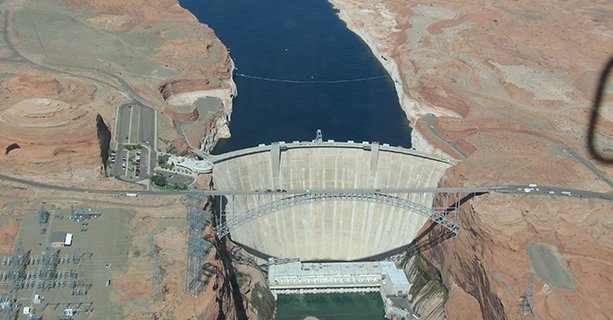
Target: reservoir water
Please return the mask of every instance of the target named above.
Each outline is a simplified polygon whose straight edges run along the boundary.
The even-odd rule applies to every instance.
[[[393,83],[365,43],[347,28],[326,0],[264,0],[260,1],[240,0],[180,0],[181,5],[189,10],[201,21],[208,24],[228,48],[237,68],[234,77],[238,90],[230,125],[232,137],[219,142],[212,153],[219,153],[276,141],[313,140],[317,129],[323,129],[323,138],[341,141],[376,141],[398,146],[410,147],[410,127],[404,113],[399,105]],[[378,294],[335,294],[327,295],[282,296],[278,300],[278,319],[302,319],[311,316],[321,319],[383,319],[383,305]]]
[[[345,26],[329,3],[324,0],[301,0],[297,1],[277,0],[252,1],[246,0],[181,0],[181,5],[189,10],[200,20],[208,24],[228,48],[237,68],[234,78],[238,88],[238,96],[234,101],[234,108],[230,125],[231,138],[219,142],[213,152],[219,153],[276,141],[313,140],[317,128],[322,129],[324,139],[363,141],[376,141],[410,148],[410,127],[403,111],[399,105],[393,83],[365,43]],[[242,77],[241,74],[263,78],[306,82],[281,82]],[[370,80],[334,83],[324,81],[372,78],[377,77]]]

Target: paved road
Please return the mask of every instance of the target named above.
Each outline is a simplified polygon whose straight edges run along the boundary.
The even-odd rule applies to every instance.
[[[129,140],[129,135],[131,120],[131,113],[132,111],[131,104],[125,104],[117,107],[117,115],[115,123],[115,129],[113,139],[119,144],[127,143]]]
[[[151,168],[155,167],[157,160],[157,112],[154,108],[150,107],[144,99],[134,91],[132,87],[121,77],[105,70],[94,68],[90,68],[79,66],[65,65],[62,69],[40,64],[28,59],[16,49],[10,37],[9,31],[9,10],[3,10],[3,31],[2,35],[6,44],[7,48],[11,53],[10,57],[3,59],[8,61],[27,64],[34,68],[51,72],[68,75],[72,77],[79,78],[116,89],[127,97],[134,100],[126,105],[132,105],[140,107],[139,111],[142,115],[135,119],[137,123],[137,131],[133,134],[140,135],[143,141],[149,141],[147,147],[147,158],[150,165],[146,167],[145,173],[151,173]],[[78,69],[86,72],[93,73],[106,77],[109,81],[86,75],[69,72],[67,68]],[[115,125],[114,139],[117,136],[116,132],[127,133],[129,137],[129,128],[123,128],[124,124]],[[118,113],[118,118],[131,119],[124,113],[123,115]],[[116,140],[117,143],[121,143],[121,140]],[[138,142],[138,138],[132,138]]]
[[[562,144],[561,150],[564,152],[568,152],[570,156],[574,157],[575,159],[583,165],[589,170],[606,183],[611,187],[613,187],[613,181],[606,174],[601,171],[591,162],[572,149],[567,146]]]
[[[156,135],[155,131],[157,127],[156,120],[156,109],[136,103],[127,103],[118,107],[114,139],[119,144],[124,144],[128,143],[133,144],[140,144],[152,146],[154,144]]]
[[[580,198],[589,198],[613,201],[613,193],[605,193],[565,188],[539,186],[537,190],[526,192],[526,188],[532,187],[515,185],[515,186],[482,187],[468,188],[415,188],[393,189],[338,189],[308,190],[301,189],[285,190],[246,190],[242,191],[222,190],[198,190],[197,192],[210,196],[223,195],[229,196],[234,195],[243,195],[282,194],[325,193],[335,194],[342,193],[372,193],[374,192],[392,194],[397,193],[431,193],[435,192],[462,193],[475,193],[479,194],[490,193],[516,194],[530,196],[564,196]],[[116,194],[135,193],[145,196],[174,196],[191,191],[145,191],[123,190],[103,190],[61,186],[37,182],[15,177],[0,174],[0,180],[4,180],[27,185],[32,187],[71,192],[75,192],[99,194]],[[571,193],[565,195],[563,192]],[[554,191],[553,195],[550,191]]]
[[[613,201],[613,193],[607,193],[595,192],[587,190],[582,190],[567,188],[544,186],[533,186],[513,185],[511,186],[500,186],[492,188],[491,192],[510,194],[516,194],[548,196],[563,196],[579,198],[594,198]]]
[[[139,127],[140,142],[147,151],[147,155],[143,155],[143,163],[145,164],[142,170],[142,175],[150,176],[153,172],[152,171],[157,165],[157,153],[156,149],[157,137],[157,111],[150,107],[141,105],[141,123]],[[144,163],[147,161],[148,165]]]
[[[153,108],[145,106],[140,106],[140,117],[141,121],[139,127],[139,142],[147,145],[151,145],[155,143],[156,132],[157,126],[156,116],[156,112]]]
[[[96,72],[116,81],[119,86],[96,78],[72,73],[67,71],[35,63],[24,56],[14,47],[8,32],[9,11],[5,9],[2,13],[4,17],[3,36],[8,48],[13,55],[6,60],[22,62],[43,70],[69,75],[77,78],[81,78],[112,87],[122,92],[134,100],[133,104],[141,107],[153,109],[153,129],[143,129],[143,137],[154,136],[150,141],[151,155],[150,160],[152,164],[156,159],[153,155],[156,149],[157,129],[157,115],[154,109],[148,106],[145,100],[137,94],[123,78],[105,70],[71,66],[90,72]],[[478,193],[489,192],[495,192],[513,194],[556,196],[562,195],[571,197],[588,198],[597,198],[613,201],[613,193],[602,193],[564,188],[548,187],[542,187],[529,191],[525,190],[530,186],[504,186],[502,187],[483,188],[409,189],[392,189],[378,190],[374,189],[352,190],[311,190],[311,192],[341,193],[346,192],[384,192],[388,193],[409,192],[474,192]],[[4,175],[0,175],[0,179],[21,183],[35,187],[66,191],[108,194],[120,194],[134,191],[126,190],[99,190],[59,186],[41,183]],[[611,186],[613,186],[613,182],[589,161],[561,142],[549,139],[562,145],[564,149],[596,175]],[[241,194],[258,194],[263,191],[252,190],[254,191],[202,191],[207,194],[214,195]],[[138,192],[144,195],[176,195],[177,191],[148,191],[146,192]],[[284,193],[297,194],[307,192],[304,190],[288,190]],[[151,117],[146,110],[143,123],[149,123]]]
[[[580,154],[562,142],[555,139],[544,136],[540,136],[538,137],[549,141],[559,145],[561,151],[567,153],[578,162],[611,187],[613,187],[613,181],[604,173],[595,166],[592,162],[585,158]],[[448,145],[456,152],[464,158],[466,158],[466,154],[459,148],[455,142],[446,140],[435,130],[433,126],[433,122],[435,118],[433,115],[429,114],[424,117],[424,121],[426,122],[426,126],[430,133],[442,142]]]
[[[139,135],[140,131],[141,117],[140,107],[136,106],[127,106],[130,110],[130,118],[128,131],[127,135],[129,138],[127,142],[129,143],[136,144],[140,142]]]
[[[430,134],[438,139],[438,140],[452,148],[454,151],[464,159],[468,158],[466,154],[461,148],[459,148],[456,142],[447,140],[439,134],[439,132],[433,127],[434,121],[437,118],[432,114],[426,114],[423,119]]]

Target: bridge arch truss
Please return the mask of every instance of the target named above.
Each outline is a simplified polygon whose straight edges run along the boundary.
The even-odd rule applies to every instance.
[[[361,192],[307,193],[285,196],[277,199],[271,194],[270,201],[252,208],[238,212],[232,209],[220,206],[220,214],[216,224],[216,234],[221,238],[231,233],[233,229],[258,218],[272,213],[293,207],[322,202],[351,201],[368,202],[401,208],[409,214],[416,214],[426,217],[433,222],[442,226],[455,234],[459,232],[459,222],[457,218],[457,211],[464,200],[472,197],[476,193],[462,194],[455,192],[414,192],[419,199],[427,195],[433,196],[434,205],[430,208],[418,202],[381,192]],[[237,195],[231,195],[232,204],[239,200]],[[230,209],[230,213],[225,211]]]

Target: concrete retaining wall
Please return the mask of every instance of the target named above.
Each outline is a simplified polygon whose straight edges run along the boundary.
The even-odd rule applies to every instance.
[[[347,144],[337,147],[328,143],[307,145],[303,143],[282,145],[278,148],[267,146],[261,148],[261,152],[248,152],[216,163],[213,173],[215,188],[221,190],[316,189],[350,188],[395,188],[436,187],[440,178],[451,164],[444,160],[420,155],[410,151],[375,145]],[[401,209],[374,203],[339,201],[307,204],[272,213],[237,227],[230,232],[233,240],[269,255],[288,258],[299,258],[304,261],[313,260],[353,260],[370,256],[390,250],[411,242],[428,218]],[[229,203],[227,207],[238,213],[270,201],[272,195],[263,194],[259,196],[249,196],[248,200]],[[412,195],[409,199],[428,207],[432,206],[432,196],[422,196]]]

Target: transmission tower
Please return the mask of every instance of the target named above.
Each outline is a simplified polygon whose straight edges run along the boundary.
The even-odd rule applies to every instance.
[[[204,231],[206,224],[210,222],[212,218],[212,214],[202,209],[201,205],[202,201],[207,199],[207,196],[197,192],[191,192],[187,194],[187,233],[188,237],[187,242],[187,262],[184,289],[187,292],[191,293],[194,297],[199,295],[207,282],[207,279],[202,279],[204,274],[204,261],[213,245],[204,238]]]
[[[38,212],[39,216],[39,224],[41,232],[41,234],[45,234],[46,232],[48,222],[49,218],[49,213],[41,204],[41,207]]]

